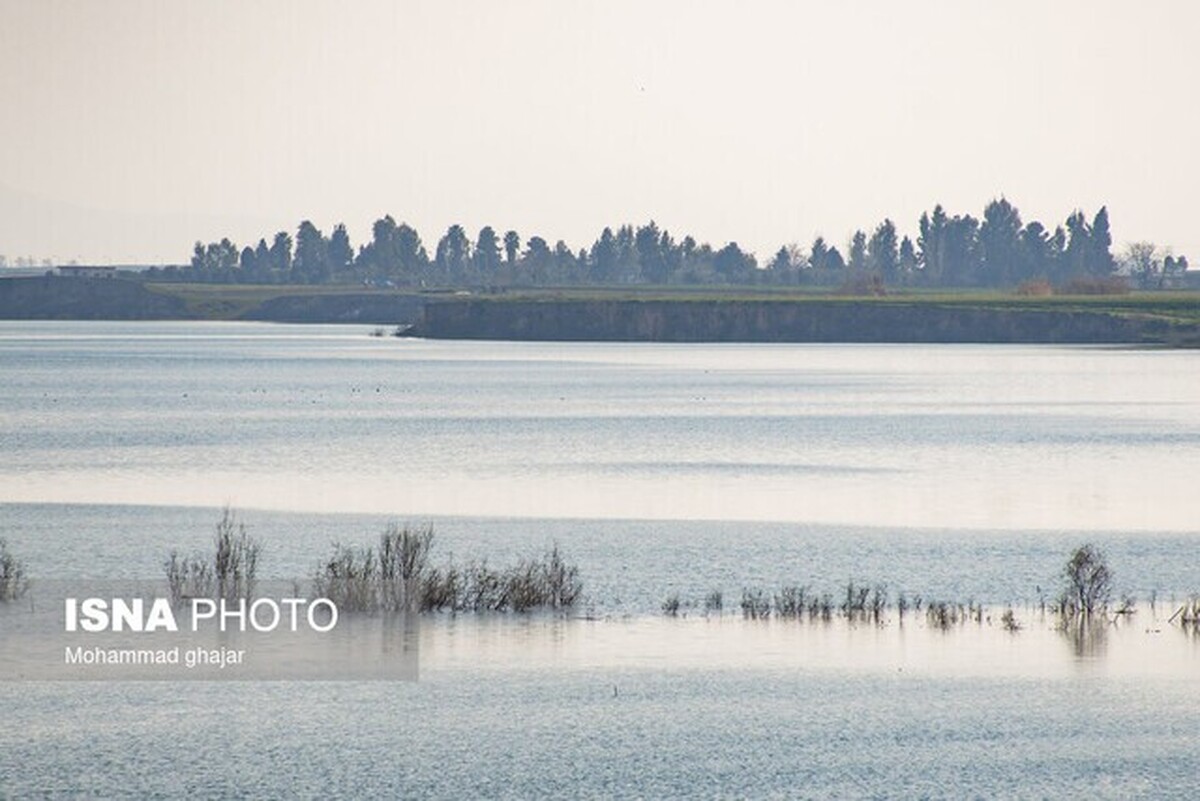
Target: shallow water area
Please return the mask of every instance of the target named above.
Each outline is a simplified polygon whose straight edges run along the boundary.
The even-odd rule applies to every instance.
[[[770,346],[396,341],[357,327],[192,323],[0,323],[0,533],[37,578],[161,579],[165,554],[207,549],[222,505],[231,504],[264,547],[261,571],[270,578],[308,577],[333,543],[370,544],[390,520],[433,523],[435,563],[507,565],[556,545],[580,568],[585,598],[567,616],[438,614],[421,618],[418,682],[0,682],[0,797],[645,797],[1194,798],[1200,793],[1200,640],[1169,615],[1200,586],[1192,492],[1200,451],[1200,365],[1194,352],[1011,346]],[[1105,549],[1115,572],[1115,602],[1132,595],[1138,612],[1107,624],[1063,632],[1049,612],[1067,555],[1085,540]],[[833,620],[744,620],[737,607],[744,588],[771,595],[790,585],[834,596]],[[888,589],[882,620],[848,622],[835,610],[848,582]],[[937,628],[917,609],[899,620],[898,597],[984,607],[979,619]],[[704,614],[704,599],[722,591],[723,614]],[[999,618],[1011,605],[1021,630],[1006,632]],[[662,615],[664,601],[679,596],[680,618]]]
[[[1197,640],[1176,629],[1150,633],[1139,627],[1148,609],[1107,632],[1104,647],[1080,653],[1070,637],[1038,621],[1014,635],[986,622],[935,631],[915,621],[887,625],[701,618],[601,620],[434,618],[422,623],[422,674],[419,682],[25,684],[0,686],[0,699],[12,713],[0,739],[0,786],[15,797],[37,794],[84,796],[249,795],[277,798],[344,793],[433,797],[635,797],[693,795],[825,798],[850,796],[1188,798],[1200,763],[1194,744],[1200,697],[1194,678]]]
[[[943,628],[927,620],[925,611],[910,611],[902,623],[893,609],[882,622],[808,619],[747,620],[734,613],[672,617],[640,617],[588,620],[537,617],[515,620],[485,617],[427,618],[421,630],[421,658],[424,675],[458,671],[641,670],[693,671],[756,670],[865,675],[898,672],[927,677],[1061,679],[1084,675],[1109,678],[1190,680],[1200,666],[1200,629],[1168,620],[1175,610],[1141,607],[1133,614],[1102,616],[1086,624],[1065,624],[1050,611],[1022,609],[1015,616],[1018,630],[1006,630],[1001,622],[1002,608],[981,609],[979,620],[965,619]]]

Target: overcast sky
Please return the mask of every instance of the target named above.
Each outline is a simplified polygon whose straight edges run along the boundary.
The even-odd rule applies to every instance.
[[[732,239],[764,256],[784,242],[808,243],[817,232],[839,243],[888,216],[915,238],[916,218],[936,203],[978,216],[988,199],[1004,194],[1029,218],[1059,224],[1073,208],[1109,205],[1116,242],[1147,238],[1200,258],[1200,2],[728,2],[314,2],[61,2],[0,0],[0,254],[107,262],[182,262],[194,241],[230,236],[240,245],[309,217],[324,230],[344,220],[357,246],[384,212],[417,227],[429,248],[452,222],[474,232],[486,224],[587,247],[604,225],[653,219],[668,230],[720,244]]]

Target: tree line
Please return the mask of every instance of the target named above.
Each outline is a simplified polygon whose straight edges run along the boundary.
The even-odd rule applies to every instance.
[[[285,230],[240,249],[229,239],[208,243],[197,242],[189,266],[148,270],[148,277],[207,282],[288,283],[359,283],[378,286],[429,287],[587,285],[845,285],[866,280],[877,286],[969,287],[1011,287],[1036,280],[1057,285],[1124,275],[1146,288],[1168,286],[1187,270],[1187,260],[1144,242],[1132,244],[1115,256],[1106,206],[1090,217],[1077,210],[1052,230],[1038,221],[1023,222],[1019,210],[1004,197],[989,202],[980,219],[968,214],[951,215],[940,205],[920,216],[915,240],[899,233],[893,220],[885,219],[870,231],[856,230],[842,250],[819,235],[809,246],[783,245],[764,265],[733,241],[719,248],[687,236],[678,239],[655,223],[604,228],[589,248],[574,250],[564,243],[485,226],[472,238],[461,225],[452,225],[436,242],[431,256],[416,229],[387,215],[373,224],[370,241],[354,249],[343,223],[335,226],[328,237],[308,219],[300,224],[294,236]]]

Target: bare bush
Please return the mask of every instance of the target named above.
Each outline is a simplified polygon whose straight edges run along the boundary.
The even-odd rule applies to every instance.
[[[193,598],[209,598],[213,596],[214,583],[212,569],[208,560],[198,555],[184,557],[172,550],[164,564],[170,598],[173,605],[178,606],[185,600]]]
[[[171,551],[164,563],[169,595],[174,605],[191,598],[208,598],[232,600],[253,597],[262,543],[249,535],[245,526],[228,507],[223,510],[221,519],[217,524],[213,540],[214,550],[210,555],[195,554],[184,557],[176,551]]]
[[[810,597],[808,605],[808,616],[810,620],[820,619],[823,621],[831,621],[833,614],[833,601],[831,593],[824,593],[819,596],[814,594]]]
[[[926,620],[929,625],[942,630],[947,630],[959,623],[961,616],[961,607],[955,604],[931,601],[926,606]]]
[[[29,584],[24,563],[9,551],[7,543],[4,539],[0,539],[0,602],[5,603],[15,601],[24,595],[28,590]]]
[[[1005,610],[1001,617],[1001,624],[1005,631],[1012,632],[1017,632],[1022,628],[1021,624],[1016,620],[1014,610],[1010,607]]]
[[[328,598],[336,604],[339,610],[350,611],[373,611],[386,606],[388,593],[381,593],[379,564],[373,549],[335,544],[330,558],[323,563],[314,576],[314,591],[317,596]]]
[[[223,510],[222,519],[218,522],[214,538],[214,576],[218,596],[229,600],[252,597],[256,579],[258,562],[262,547],[260,542],[249,536],[244,525],[228,507]]]
[[[761,589],[743,589],[742,597],[740,605],[743,617],[749,619],[766,619],[770,617],[771,609],[770,601]]]
[[[723,610],[723,593],[719,590],[711,590],[705,598],[704,605],[705,613],[713,613],[720,614]]]
[[[478,612],[503,610],[505,603],[505,587],[500,573],[488,568],[486,561],[469,563],[464,570],[464,575],[460,606],[462,611]]]
[[[334,601],[343,610],[375,613],[400,611],[437,612],[526,612],[538,609],[564,610],[573,607],[583,595],[577,566],[566,562],[556,544],[540,559],[522,559],[506,569],[493,569],[484,561],[470,561],[461,569],[451,561],[443,565],[432,565],[433,529],[428,526],[418,529],[390,525],[381,536],[378,549],[335,545],[333,555],[317,567],[312,581],[315,592]]]
[[[431,612],[448,610],[457,611],[461,609],[465,595],[463,584],[463,575],[452,563],[442,568],[429,567],[420,582],[420,592],[417,604],[420,611]]]
[[[776,617],[791,619],[798,619],[802,617],[806,608],[807,594],[807,588],[802,586],[785,586],[774,597],[774,605]]]
[[[568,564],[564,560],[556,544],[554,544],[542,563],[544,588],[546,592],[547,606],[554,609],[564,609],[574,606],[580,598],[582,589],[577,566]]]
[[[881,622],[883,614],[888,605],[888,593],[886,585],[882,584],[876,584],[873,588],[867,606],[867,610],[872,620],[877,623]]]
[[[870,595],[870,588],[866,586],[857,586],[852,580],[847,583],[843,601],[840,608],[844,617],[849,620],[867,617],[868,600]]]
[[[379,605],[388,610],[413,609],[422,605],[422,581],[428,566],[433,539],[433,530],[431,524],[418,528],[393,524],[389,524],[380,536],[378,561]]]
[[[679,613],[681,605],[680,598],[677,593],[672,593],[662,602],[662,611],[664,615],[671,617],[676,617]]]

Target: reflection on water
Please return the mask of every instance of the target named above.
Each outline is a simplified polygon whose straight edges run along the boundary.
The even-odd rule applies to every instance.
[[[900,619],[892,609],[882,623],[852,622],[836,617],[829,621],[746,620],[737,615],[695,615],[686,618],[634,617],[590,621],[537,616],[515,619],[471,616],[430,618],[421,629],[422,677],[463,671],[652,670],[802,670],[841,674],[904,673],[948,677],[984,677],[1061,678],[1084,673],[1109,677],[1187,679],[1195,675],[1197,664],[1196,642],[1187,627],[1169,624],[1145,605],[1134,614],[1113,620],[1100,616],[1088,622],[1062,625],[1057,617],[1031,608],[1016,611],[1020,631],[1005,631],[1000,622],[1001,608],[987,609],[977,622],[972,618],[943,629],[928,623],[920,612]]]
[[[1106,656],[1109,643],[1109,631],[1117,623],[1111,623],[1107,620],[1100,621],[1088,619],[1081,619],[1062,624],[1059,629],[1063,636],[1070,642],[1075,659],[1086,660],[1093,660],[1100,659]]]
[[[1085,541],[1095,542],[1106,552],[1115,574],[1115,591],[1148,601],[1156,592],[1164,607],[1173,597],[1186,598],[1200,588],[1200,563],[1193,559],[1195,535],[1069,531],[971,531],[716,521],[563,520],[477,519],[459,517],[434,519],[434,561],[441,564],[487,558],[492,565],[510,564],[524,557],[541,557],[554,542],[581,569],[586,607],[605,615],[658,615],[667,595],[678,594],[684,608],[701,607],[712,590],[722,591],[727,604],[735,603],[744,588],[762,589],[768,596],[786,586],[807,586],[810,592],[843,596],[847,581],[869,586],[884,582],[894,605],[900,593],[932,600],[1028,605],[1058,591],[1062,567],[1072,551]],[[174,549],[185,554],[209,549],[220,510],[197,508],[0,504],[0,534],[27,563],[32,575],[48,578],[160,578],[166,556]],[[333,544],[375,544],[389,517],[333,514],[318,515],[241,510],[250,534],[265,543],[259,567],[265,577],[283,578],[308,577]]]
[[[1105,657],[1079,661],[1052,625],[1023,615],[1027,628],[1015,636],[983,623],[943,632],[909,622],[904,626],[801,625],[722,619],[575,621],[458,618],[422,625],[421,681],[385,683],[0,684],[0,795],[112,797],[213,796],[275,798],[353,796],[478,798],[585,797],[979,797],[1194,798],[1199,770],[1200,689],[1194,680],[1194,640],[1172,629],[1150,636],[1142,624],[1111,630]],[[1190,648],[1190,668],[1179,659]]]

